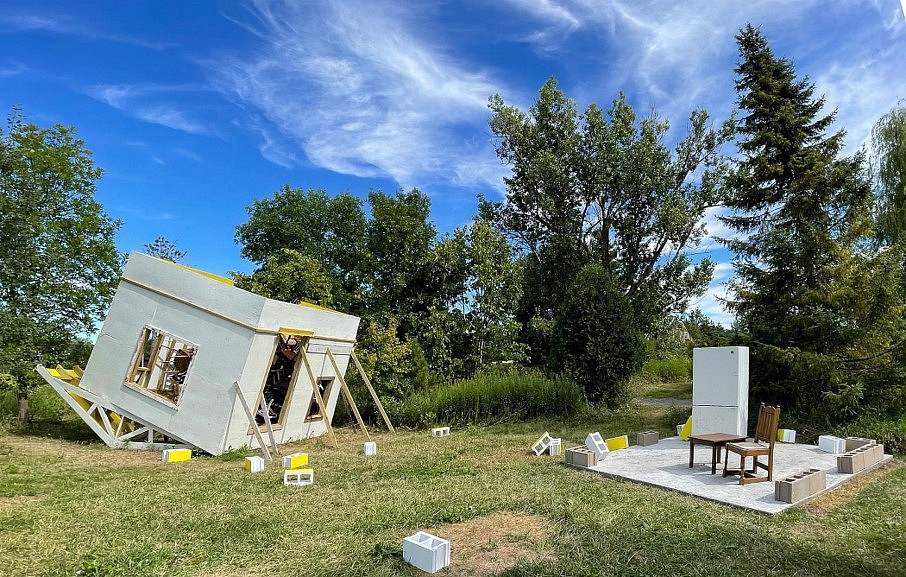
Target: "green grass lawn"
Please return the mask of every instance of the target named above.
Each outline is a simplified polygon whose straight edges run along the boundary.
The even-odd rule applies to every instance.
[[[246,474],[238,457],[196,457],[185,463],[161,464],[159,452],[114,451],[99,443],[76,442],[74,434],[50,437],[0,431],[0,569],[7,576],[75,575],[124,576],[367,575],[371,577],[424,574],[401,561],[402,538],[420,529],[451,537],[453,566],[440,574],[451,575],[795,575],[903,575],[906,562],[906,467],[896,464],[802,507],[771,518],[655,488],[611,480],[563,466],[562,457],[533,457],[528,448],[545,429],[568,446],[581,443],[589,430],[609,436],[657,427],[665,436],[684,415],[674,409],[634,406],[618,412],[587,411],[571,423],[539,421],[489,427],[454,428],[451,437],[433,438],[424,430],[377,434],[378,457],[362,456],[362,435],[341,430],[337,450],[321,438],[283,447],[281,452],[308,451],[317,481],[312,487],[284,488],[279,463],[271,463],[263,474]]]

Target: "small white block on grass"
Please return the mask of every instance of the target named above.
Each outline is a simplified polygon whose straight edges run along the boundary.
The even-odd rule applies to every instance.
[[[259,456],[251,456],[245,458],[245,462],[244,466],[246,471],[253,473],[263,472],[265,468],[265,462],[263,458]]]
[[[442,437],[450,435],[450,429],[449,425],[444,427],[438,427],[432,429],[432,436],[437,437]]]
[[[425,532],[420,531],[413,535],[403,539],[403,560],[421,570],[430,573],[434,573],[441,569],[450,565],[450,542]]]
[[[285,486],[301,486],[313,484],[314,480],[313,469],[291,469],[284,471],[283,479]]]
[[[591,451],[596,452],[599,456],[610,452],[604,440],[599,432],[588,433],[585,442],[585,446]]]
[[[546,430],[545,433],[533,444],[531,448],[535,455],[539,456],[546,452],[550,444],[552,439]]]
[[[549,447],[548,445],[548,450],[549,454],[553,456],[557,456],[561,454],[561,438],[552,438]]]
[[[377,453],[377,449],[376,442],[372,441],[364,442],[364,454],[367,456],[375,456]]]
[[[818,445],[819,449],[825,452],[836,454],[845,453],[845,440],[836,436],[826,435],[821,435],[818,440]]]

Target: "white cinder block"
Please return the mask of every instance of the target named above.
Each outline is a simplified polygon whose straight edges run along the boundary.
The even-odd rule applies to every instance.
[[[835,436],[827,435],[823,435],[819,436],[818,445],[819,449],[825,452],[836,454],[845,453],[845,440]]]
[[[265,468],[265,461],[262,457],[258,456],[251,456],[245,458],[245,470],[252,473],[263,472]]]
[[[549,444],[548,449],[549,454],[553,456],[557,456],[561,454],[561,438],[551,438],[550,446]]]
[[[301,486],[313,484],[314,480],[313,469],[292,469],[284,471],[284,486]]]
[[[364,443],[364,454],[367,456],[375,456],[377,453],[377,449],[376,442],[372,441]]]
[[[442,437],[450,435],[450,429],[449,425],[444,427],[438,427],[432,429],[432,436],[437,437]]]
[[[535,455],[539,456],[543,454],[547,451],[552,439],[546,430],[543,435],[533,444],[531,448]]]
[[[586,438],[585,445],[590,451],[594,452],[600,456],[610,452],[604,440],[599,432],[588,433]]]
[[[796,443],[796,431],[789,429],[778,429],[778,439],[776,440],[786,443]]]
[[[413,535],[403,539],[403,559],[407,562],[421,570],[430,573],[434,573],[441,569],[450,565],[450,542],[425,532],[420,531]]]

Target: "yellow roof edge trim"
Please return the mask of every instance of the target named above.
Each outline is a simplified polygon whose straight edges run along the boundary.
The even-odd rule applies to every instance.
[[[296,305],[301,306],[335,313],[346,314],[336,310],[305,301],[299,301]]]
[[[146,255],[161,262],[176,266],[183,269],[223,283],[231,286],[235,286],[232,280],[228,278],[184,265],[149,255]]]
[[[309,337],[314,336],[314,332],[309,330],[296,329],[294,328],[281,327],[277,330],[279,334],[287,336],[296,336]]]

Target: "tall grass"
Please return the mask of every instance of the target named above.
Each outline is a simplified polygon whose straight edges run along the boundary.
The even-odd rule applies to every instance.
[[[498,422],[509,422],[532,418],[557,416],[570,417],[576,414],[585,404],[581,389],[574,382],[561,378],[547,378],[537,372],[514,372],[504,374],[483,374],[472,378],[438,386],[413,395],[402,401],[387,407],[393,421],[401,425],[415,427],[437,424],[486,424]]]
[[[663,383],[674,383],[678,382],[691,381],[692,377],[692,359],[687,356],[676,356],[664,359],[651,359],[645,363],[640,372],[640,376],[646,379]]]

